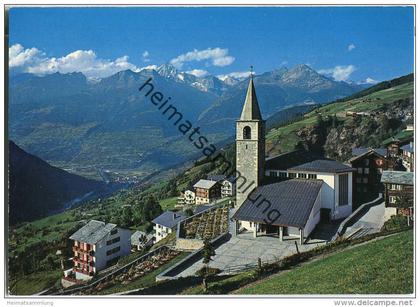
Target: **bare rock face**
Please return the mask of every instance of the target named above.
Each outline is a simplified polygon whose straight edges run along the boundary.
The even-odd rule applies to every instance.
[[[412,99],[400,99],[383,108],[354,118],[350,121],[335,123],[331,120],[323,119],[321,123],[317,125],[300,129],[296,132],[301,140],[301,146],[307,150],[320,152],[329,158],[345,161],[351,157],[351,149],[357,147],[381,147],[381,142],[405,127],[405,122],[412,119],[414,105]]]

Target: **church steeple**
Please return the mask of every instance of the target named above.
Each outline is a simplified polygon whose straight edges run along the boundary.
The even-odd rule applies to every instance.
[[[261,115],[254,85],[251,65],[251,75],[245,100],[240,119],[236,121],[236,170],[244,182],[237,182],[236,187],[236,202],[237,206],[241,206],[254,188],[259,186],[263,183],[264,173],[265,149],[265,123]]]
[[[240,118],[240,120],[262,120],[261,113],[259,107],[257,98],[253,81],[252,73],[249,81],[248,88],[244,104]]]

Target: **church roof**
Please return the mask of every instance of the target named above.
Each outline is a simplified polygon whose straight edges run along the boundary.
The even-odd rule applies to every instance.
[[[326,159],[319,159],[290,168],[288,171],[297,171],[314,172],[333,173],[353,172],[355,169],[348,165],[342,163],[338,161]]]
[[[257,98],[253,81],[253,79],[251,76],[249,83],[247,92],[244,104],[240,118],[240,120],[262,120],[261,112],[260,111]]]
[[[272,157],[267,158],[265,161],[265,166],[266,170],[280,170],[287,171],[287,169],[312,161],[322,158],[321,154],[312,151],[298,150],[285,153]]]
[[[310,216],[311,211],[320,192],[323,182],[322,180],[296,179],[292,179],[276,183],[260,186],[256,188],[234,214],[233,219],[238,220],[266,223],[269,221],[268,213],[272,210],[277,210],[281,215],[271,224],[278,226],[288,226],[304,228]],[[272,205],[267,209],[267,203],[259,203],[265,199]],[[253,203],[252,199],[256,200]]]

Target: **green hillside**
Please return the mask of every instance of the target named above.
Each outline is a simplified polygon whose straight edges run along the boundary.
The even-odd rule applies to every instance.
[[[379,90],[360,97],[344,101],[333,102],[316,109],[306,114],[304,118],[287,125],[272,129],[267,133],[266,140],[266,147],[267,151],[270,156],[275,155],[281,152],[287,152],[293,150],[303,140],[296,133],[302,129],[315,126],[320,117],[325,120],[326,119],[335,117],[339,125],[344,126],[351,126],[355,120],[352,116],[346,116],[346,112],[378,112],[378,114],[384,113],[396,103],[400,103],[407,100],[412,101],[414,94],[412,80],[407,83],[401,84],[394,87]],[[394,131],[387,131],[391,135],[384,135],[382,141],[391,136],[400,132],[403,126],[400,122]],[[372,135],[372,138],[378,138],[378,135]],[[365,140],[366,144],[370,140]],[[362,120],[368,120],[367,118]]]
[[[395,235],[334,254],[324,259],[312,262],[287,272],[280,273],[240,289],[235,294],[349,294],[408,294],[413,293],[413,231],[407,231],[402,233]]]

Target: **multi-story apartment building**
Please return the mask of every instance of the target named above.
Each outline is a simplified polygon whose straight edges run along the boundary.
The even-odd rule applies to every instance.
[[[117,225],[109,223],[108,224],[96,220],[92,220],[69,237],[73,242],[73,260],[74,264],[73,269],[76,279],[88,280],[99,271],[113,264],[121,257],[130,254],[131,246],[131,231],[117,227]]]
[[[194,185],[195,193],[195,202],[197,205],[200,204],[206,204],[211,202],[221,197],[221,186],[219,182],[209,180],[201,179]]]
[[[177,229],[177,226],[180,221],[182,221],[188,217],[183,213],[181,212],[168,211],[166,211],[157,217],[151,222],[155,224],[154,228],[155,232],[155,242],[158,242]]]

